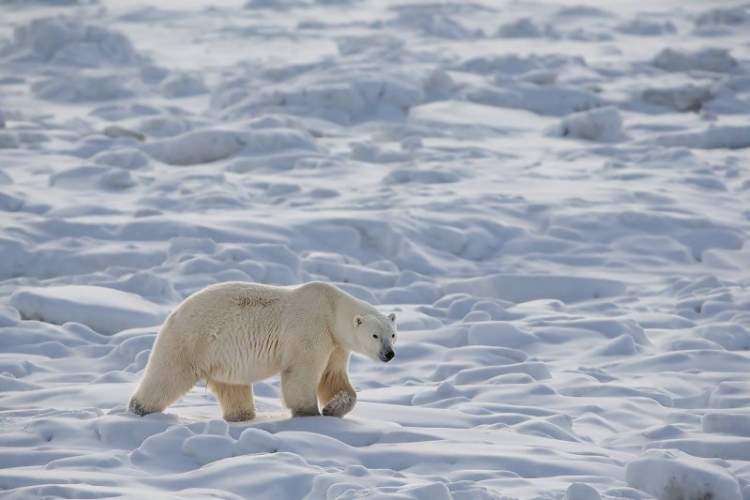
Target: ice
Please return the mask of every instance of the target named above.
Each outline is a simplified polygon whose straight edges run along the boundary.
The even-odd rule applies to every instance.
[[[686,52],[668,48],[662,50],[654,58],[653,63],[656,67],[667,71],[674,72],[698,70],[721,73],[728,72],[737,66],[737,60],[729,54],[727,49],[709,47],[693,52]]]
[[[248,135],[242,132],[205,130],[185,133],[174,138],[150,143],[144,147],[145,152],[155,159],[171,165],[187,165],[202,164],[227,158],[241,150],[249,141]]]
[[[702,417],[702,427],[704,432],[709,433],[719,433],[738,436],[750,437],[750,415],[746,414],[720,413],[708,413]]]
[[[643,93],[643,98],[645,101],[666,106],[681,112],[694,111],[699,111],[707,101],[713,97],[710,87],[688,84],[683,86],[679,86],[662,88],[652,88],[646,89]]]
[[[165,97],[172,98],[189,97],[203,94],[209,92],[200,73],[196,73],[174,72],[162,80],[159,85],[160,91]]]
[[[394,24],[418,30],[425,36],[430,36],[448,39],[461,40],[478,37],[482,37],[483,33],[481,30],[471,31],[458,22],[454,21],[451,16],[438,13],[434,13],[429,9],[422,8],[417,5],[406,5],[396,10],[398,17]]]
[[[273,129],[275,130],[251,132],[226,130],[203,130],[191,132],[172,138],[154,142],[144,146],[143,150],[148,154],[158,160],[171,165],[192,165],[212,162],[228,158],[237,153],[244,151],[251,154],[266,154],[295,149],[315,151],[317,148],[312,138],[305,134],[293,130]]]
[[[750,77],[746,2],[615,2],[559,0],[552,2],[365,0],[166,0],[155,6],[143,0],[0,0],[0,488],[3,498],[339,498],[616,500],[726,500],[750,498],[750,205]],[[348,371],[358,397],[322,402],[320,417],[293,418],[281,401],[278,376],[254,383],[256,418],[226,423],[212,390],[202,381],[164,412],[140,417],[126,410],[165,317],[182,300],[206,286],[232,280],[292,286],[315,280],[327,281],[399,319],[395,359],[386,365],[353,354]]]
[[[700,13],[695,20],[695,24],[700,27],[716,25],[741,25],[750,22],[750,14],[745,6],[735,6],[737,7],[715,8]]]
[[[137,64],[141,59],[126,36],[120,33],[95,24],[85,24],[75,17],[60,16],[34,19],[30,23],[19,26],[14,30],[14,43],[11,47],[17,58],[26,57],[26,54],[54,64],[88,67],[131,65]]]
[[[473,278],[447,283],[444,287],[445,292],[452,293],[471,293],[477,296],[497,298],[517,302],[525,302],[542,298],[553,298],[568,302],[574,302],[587,299],[618,295],[624,292],[625,288],[623,283],[607,280],[602,280],[562,276],[546,276],[540,275],[530,276],[497,274],[479,278]]]
[[[750,147],[750,126],[746,125],[711,125],[695,132],[678,132],[660,135],[656,137],[656,141],[660,144],[669,147],[687,146],[699,149],[715,149],[719,148],[738,149],[742,149]]]
[[[656,36],[675,33],[677,31],[675,25],[669,21],[659,21],[651,20],[644,16],[631,19],[618,25],[616,29],[621,32],[632,35],[651,36]]]
[[[32,86],[32,90],[38,98],[47,100],[71,103],[85,101],[103,101],[135,96],[137,92],[129,81],[120,76],[105,74],[80,72],[70,76],[64,75],[36,82]]]
[[[541,115],[560,116],[602,106],[606,103],[597,95],[585,89],[570,88],[565,86],[540,87],[534,84],[517,84],[517,85],[498,87],[479,87],[466,90],[466,98],[472,102],[494,106],[528,110]]]
[[[95,163],[114,166],[132,170],[143,168],[149,165],[149,158],[142,152],[130,147],[122,147],[120,148],[113,148],[100,152],[92,157],[91,161]]]
[[[546,36],[553,37],[557,35],[554,29],[550,25],[539,26],[530,19],[528,18],[522,18],[514,22],[503,24],[498,28],[497,35],[504,38],[534,38]]]

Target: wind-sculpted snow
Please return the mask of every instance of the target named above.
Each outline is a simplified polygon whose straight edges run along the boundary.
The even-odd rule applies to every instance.
[[[91,67],[129,65],[135,65],[141,61],[130,40],[122,34],[94,24],[87,24],[72,16],[59,16],[33,19],[30,23],[17,26],[14,31],[14,39],[8,51],[18,59],[30,58],[30,62],[37,58],[44,62],[62,66]]]
[[[316,0],[163,1],[0,1],[0,498],[330,498],[632,500],[737,500],[750,498],[750,117],[749,9],[743,2],[552,2]],[[234,280],[290,286],[323,279],[399,318],[396,358],[385,366],[355,355],[349,364],[358,404],[346,418],[291,418],[280,402],[278,377],[254,384],[259,416],[252,422],[227,424],[211,391],[201,384],[162,414],[137,417],[125,409],[148,360],[159,325],[180,301],[207,285]]]

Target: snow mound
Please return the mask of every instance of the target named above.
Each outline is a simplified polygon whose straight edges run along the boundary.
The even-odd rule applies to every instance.
[[[102,334],[111,335],[126,329],[159,325],[166,315],[163,308],[137,295],[108,288],[89,286],[68,285],[48,288],[28,288],[17,291],[10,297],[10,304],[19,311],[24,319],[36,320],[56,324],[75,322],[83,324]]]
[[[292,150],[318,151],[313,138],[307,134],[295,130],[279,129],[248,131],[208,129],[190,132],[171,138],[146,144],[141,149],[152,158],[170,165],[180,165],[185,166],[212,162],[224,159],[242,151],[248,154],[269,154]]]
[[[0,149],[9,149],[18,148],[20,144],[19,135],[11,131],[3,130],[0,133]]]
[[[700,337],[709,341],[714,342],[727,350],[734,351],[743,351],[750,350],[750,330],[739,324],[725,323],[717,323],[710,326],[703,326],[695,329],[695,333]]]
[[[619,112],[613,105],[588,111],[574,113],[564,117],[558,125],[550,130],[551,135],[562,137],[572,137],[595,141],[600,141],[604,142],[617,140],[621,136],[622,120]]]
[[[638,17],[617,25],[616,30],[619,32],[632,35],[645,36],[657,36],[667,34],[671,34],[676,32],[676,28],[672,22],[668,21],[657,21],[642,17]]]
[[[663,146],[672,147],[685,147],[699,149],[718,149],[722,148],[733,149],[741,149],[750,147],[750,125],[711,125],[701,131],[695,132],[679,132],[668,134],[663,134],[656,137],[655,141]]]
[[[176,117],[164,115],[144,118],[138,120],[135,127],[141,134],[151,138],[162,138],[173,137],[187,132],[192,128],[187,120]]]
[[[711,90],[708,86],[699,86],[692,84],[687,84],[670,87],[658,88],[650,88],[643,91],[642,96],[643,100],[652,103],[666,106],[680,112],[692,112],[699,111],[706,102],[713,97]]]
[[[703,71],[719,73],[725,73],[730,71],[737,67],[738,63],[736,59],[730,55],[728,49],[712,48],[706,48],[693,52],[681,51],[670,48],[665,48],[657,54],[653,60],[654,66],[663,70],[671,72]]]
[[[310,4],[300,0],[248,0],[243,7],[245,9],[258,9],[281,10],[279,11],[302,7],[309,6]]]
[[[728,471],[707,460],[696,458],[675,450],[649,450],[626,465],[625,480],[631,487],[641,490],[662,500],[703,500],[707,499],[742,500],[743,496],[736,478]]]
[[[255,117],[261,113],[285,113],[313,117],[344,125],[372,120],[401,121],[406,117],[410,108],[424,102],[432,92],[445,92],[441,85],[451,84],[446,78],[436,80],[434,72],[427,72],[421,75],[405,74],[394,72],[374,72],[368,68],[349,68],[339,71],[317,70],[286,83],[258,92],[252,92],[247,97],[236,99],[237,90],[233,88],[216,91],[211,99],[215,106],[219,106],[222,117],[232,119]]]
[[[601,496],[597,490],[590,486],[584,483],[572,483],[568,488],[564,497],[563,500],[601,500]]]
[[[176,98],[189,97],[207,93],[208,91],[201,73],[177,71],[171,73],[159,83],[159,89],[161,94],[168,98]]]
[[[528,18],[522,18],[513,22],[502,24],[497,31],[497,36],[503,38],[529,38],[556,37],[558,33],[549,25],[545,24],[541,26]]]
[[[58,76],[32,83],[32,91],[38,98],[53,101],[72,103],[91,101],[102,101],[135,96],[134,82],[129,78],[109,73],[102,74],[81,72],[74,74]]]
[[[538,338],[533,334],[520,329],[508,322],[500,321],[475,322],[470,328],[468,334],[468,340],[471,345],[480,345],[495,346],[516,349],[538,341]],[[536,378],[549,378],[549,372],[545,366],[542,370],[542,377]]]
[[[559,54],[527,55],[506,54],[502,55],[482,56],[467,59],[454,68],[459,71],[484,75],[498,73],[505,75],[523,75],[536,72],[549,71],[555,72],[566,67],[586,67],[585,60],[581,57],[564,56]]]
[[[140,151],[131,147],[115,147],[101,152],[93,156],[91,160],[93,163],[118,167],[130,170],[140,169],[149,165],[149,157]]]
[[[383,178],[382,183],[389,185],[395,185],[409,183],[417,183],[423,185],[459,182],[460,177],[457,173],[448,170],[432,169],[421,170],[417,169],[396,169],[391,171],[388,175]]]
[[[745,24],[750,22],[750,14],[746,6],[731,7],[711,9],[701,13],[695,20],[695,24],[700,27],[713,26],[733,26]]]
[[[463,40],[480,37],[484,34],[479,30],[472,31],[450,17],[437,12],[431,12],[421,6],[415,5],[407,5],[397,9],[397,19],[393,24],[400,27],[402,26],[417,30],[425,35],[452,40]]]
[[[467,100],[476,103],[499,107],[528,110],[540,115],[553,116],[564,116],[571,113],[587,110],[605,105],[605,100],[588,90],[557,85],[549,87],[541,87],[531,84],[520,83],[516,85],[510,85],[504,88],[484,86],[470,88],[466,90],[464,94]]]
[[[101,26],[85,24],[80,20],[72,17],[59,16],[32,20],[29,24],[17,27],[14,31],[14,42],[13,51],[22,58],[29,57],[53,64],[81,67],[91,67],[135,65],[142,61],[142,57],[137,54],[130,41],[125,35]]]
[[[49,181],[49,186],[75,190],[81,190],[95,188],[110,190],[114,190],[125,189],[134,186],[136,182],[129,170],[123,169],[124,168],[93,165],[85,165],[60,171],[50,176]]]
[[[350,36],[342,36],[337,38],[336,42],[339,53],[346,56],[364,53],[387,53],[402,49],[406,43],[403,40],[389,35],[354,35]]]
[[[234,445],[234,453],[237,455],[243,455],[261,453],[275,453],[279,448],[279,440],[273,434],[261,429],[249,428],[244,430]]]
[[[223,436],[202,434],[189,437],[185,440],[182,446],[182,454],[192,458],[202,465],[224,459],[232,456],[233,452],[233,442],[230,438]]]
[[[702,428],[704,433],[720,433],[738,436],[750,437],[750,414],[709,413],[702,416]]]
[[[624,284],[618,281],[588,278],[559,276],[494,274],[489,276],[455,281],[446,283],[443,287],[444,294],[467,293],[477,296],[497,298],[517,303],[541,299],[555,299],[565,302],[575,302],[595,298],[621,295],[625,290]]]

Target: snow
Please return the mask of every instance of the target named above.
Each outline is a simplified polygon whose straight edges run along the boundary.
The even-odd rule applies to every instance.
[[[552,135],[557,135],[563,137],[571,137],[603,142],[614,141],[620,137],[622,125],[622,119],[618,110],[612,106],[607,106],[588,111],[573,113],[563,118],[558,126],[551,130]]]
[[[739,500],[743,498],[737,480],[721,466],[704,461],[699,461],[688,455],[672,451],[648,451],[629,463],[626,469],[626,480],[632,487],[645,491],[657,498],[667,500],[717,498],[729,500]]]
[[[61,324],[72,322],[83,324],[102,334],[109,335],[131,328],[159,325],[166,316],[163,309],[135,294],[98,286],[86,286],[69,285],[44,288],[23,288],[10,295],[10,303],[26,320],[36,320],[53,324]]]
[[[300,498],[733,500],[750,498],[750,201],[750,9],[741,1],[656,1],[424,2],[380,0],[166,0],[155,6],[143,0],[0,0],[0,436],[1,498]],[[278,376],[253,384],[259,413],[253,422],[226,423],[211,391],[201,383],[163,414],[136,417],[125,407],[146,365],[159,325],[180,300],[208,285],[232,279],[286,286],[324,279],[398,317],[400,337],[394,360],[385,366],[355,354],[349,368],[358,403],[347,417],[291,418],[280,402]],[[324,413],[352,403],[339,396]]]
[[[666,48],[659,52],[654,58],[653,63],[657,68],[672,72],[677,72],[697,70],[722,73],[731,71],[737,65],[737,61],[729,54],[729,50],[720,48],[709,47],[693,52],[678,51],[670,48]]]

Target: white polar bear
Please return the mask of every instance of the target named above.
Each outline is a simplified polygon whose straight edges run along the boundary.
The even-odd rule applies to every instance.
[[[356,402],[356,393],[349,380],[348,363],[351,351],[385,362],[392,360],[397,336],[394,313],[384,316],[372,306],[327,283],[313,282],[292,289],[240,282],[229,282],[210,286],[188,297],[169,315],[158,334],[141,382],[129,403],[129,410],[139,415],[162,411],[181,397],[201,379],[205,379],[221,405],[226,421],[251,420],[256,415],[251,383],[281,373],[282,400],[295,416],[320,415],[318,399],[323,407],[322,414],[341,417],[352,410]]]

